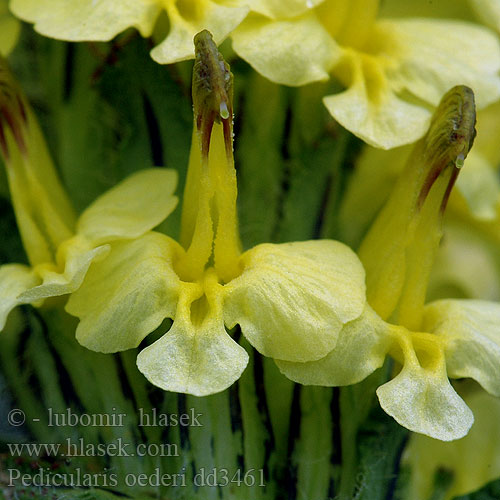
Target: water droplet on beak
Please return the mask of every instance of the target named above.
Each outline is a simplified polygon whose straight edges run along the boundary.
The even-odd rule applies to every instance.
[[[221,102],[220,104],[220,108],[219,110],[220,116],[222,119],[226,119],[229,118],[229,111],[226,103],[225,102]]]
[[[455,164],[456,168],[461,169],[464,165],[464,159],[465,161],[464,153],[463,155],[462,153],[458,155],[455,161]]]

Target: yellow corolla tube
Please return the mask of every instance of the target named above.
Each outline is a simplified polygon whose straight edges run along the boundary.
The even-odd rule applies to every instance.
[[[162,234],[155,233],[131,246],[111,244],[110,256],[92,266],[82,287],[72,295],[66,309],[81,319],[76,336],[82,345],[99,352],[114,352],[135,347],[166,318],[174,319],[172,325],[163,336],[140,352],[137,361],[140,371],[154,384],[164,389],[202,396],[224,390],[240,377],[248,362],[248,354],[227,332],[239,324],[243,334],[260,353],[274,358],[296,362],[305,362],[320,359],[334,349],[342,326],[362,315],[366,301],[363,268],[355,253],[342,243],[328,240],[259,245],[242,252],[238,229],[236,200],[237,194],[236,175],[233,158],[232,107],[232,75],[207,30],[195,36],[196,57],[193,75],[194,130],[182,211],[182,227],[180,243]]]
[[[78,218],[58,176],[35,117],[24,95],[10,73],[4,60],[0,60],[0,152],[4,160],[11,197],[20,234],[30,265],[16,264],[7,264],[0,267],[0,331],[4,326],[8,314],[16,305],[24,303],[41,303],[45,298],[69,294],[79,287],[91,263],[105,256],[109,250],[108,243],[113,240],[137,238],[159,224],[175,207],[177,200],[173,193],[176,183],[176,173],[166,169],[147,169],[136,173],[94,201]],[[142,202],[146,199],[150,200],[147,206]]]
[[[183,204],[181,241],[186,251],[186,256],[179,263],[179,268],[189,275],[194,276],[201,274],[213,252],[213,267],[224,282],[229,281],[240,273],[238,261],[241,253],[236,212],[237,187],[232,148],[233,135],[232,116],[232,76],[228,66],[222,58],[207,32],[202,32],[195,37],[195,45],[197,52],[193,74],[193,93],[194,113],[193,142]]]
[[[56,174],[39,127],[29,106],[3,60],[0,69],[0,142],[13,204],[24,247],[31,265],[36,265],[51,261],[59,245],[73,235],[76,223],[76,217],[72,206]]]
[[[321,360],[308,363],[277,362],[281,371],[290,378],[302,383],[320,385],[343,385],[359,381],[382,364],[387,354],[396,359],[396,377],[378,388],[377,393],[382,408],[402,425],[412,430],[446,442],[465,436],[473,422],[473,414],[454,389],[448,378],[473,378],[486,390],[496,396],[500,396],[500,303],[475,300],[440,300],[424,305],[430,271],[441,236],[442,217],[451,190],[475,137],[475,118],[474,95],[468,87],[460,86],[452,89],[442,98],[426,135],[415,147],[402,175],[361,246],[359,254],[366,270],[368,303],[371,307],[362,317],[346,325],[340,333],[336,348]]]
[[[360,247],[359,254],[367,272],[367,292],[369,302],[383,319],[394,319],[408,328],[419,328],[430,272],[442,233],[442,218],[450,193],[475,137],[475,116],[474,95],[470,89],[464,86],[455,88],[444,96],[425,137],[414,148],[405,168],[388,201],[375,221]]]

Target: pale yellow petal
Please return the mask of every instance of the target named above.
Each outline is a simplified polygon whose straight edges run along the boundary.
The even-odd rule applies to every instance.
[[[340,332],[336,346],[329,354],[320,360],[302,363],[274,360],[282,373],[293,381],[306,385],[339,386],[354,384],[359,382],[383,365],[390,344],[389,325],[381,320],[367,304],[362,315],[358,318],[346,324]]]
[[[283,360],[305,362],[319,359],[327,355],[335,346],[339,332],[344,324],[357,318],[363,311],[365,303],[364,271],[358,258],[345,244],[329,240],[322,240],[279,244],[261,244],[242,255],[243,273],[224,287],[226,295],[224,314],[227,326],[240,325],[243,333],[252,345],[264,355]]]
[[[151,51],[152,58],[159,63],[167,64],[194,58],[194,53],[193,37],[205,28],[212,33],[215,43],[219,44],[241,23],[248,13],[248,7],[244,6],[241,2],[237,2],[235,6],[228,7],[217,3],[211,0],[196,0],[196,2],[190,2],[182,1],[175,4],[170,2],[165,6],[168,12],[170,24],[170,31],[166,39]]]
[[[421,352],[418,358],[416,353],[410,345],[404,348],[404,364],[399,374],[392,380],[379,387],[377,393],[381,407],[401,425],[413,431],[444,441],[449,441],[460,438],[466,435],[474,420],[472,412],[452,387],[448,379],[444,360],[444,356],[429,352]]]
[[[446,363],[449,376],[455,378],[471,377],[482,385],[487,391],[496,396],[500,396],[500,303],[476,300],[440,300],[426,306],[424,317],[424,327],[429,331],[438,335],[446,340]]]
[[[344,58],[331,71],[348,89],[343,93],[326,97],[324,102],[333,117],[349,130],[373,146],[387,149],[415,141],[423,135],[429,123],[429,107],[437,105],[444,94],[455,85],[463,84],[473,88],[478,107],[483,107],[500,98],[500,47],[497,38],[486,29],[466,22],[413,19],[390,20],[378,21],[363,52],[345,48]]]
[[[294,19],[274,21],[258,15],[252,15],[247,18],[232,35],[233,48],[238,55],[245,60],[256,70],[267,78],[276,83],[294,86],[304,85],[316,81],[328,80],[329,76],[329,71],[340,56],[340,49],[313,13],[308,13]]]
[[[151,383],[165,390],[202,396],[213,394],[225,390],[235,382],[240,377],[248,362],[248,355],[245,350],[234,341],[225,331],[223,323],[207,325],[203,328],[190,328],[175,321],[171,329],[162,337],[153,344],[145,349],[138,355],[137,362],[139,369]]]
[[[21,19],[35,24],[35,28],[39,33],[50,37],[71,41],[81,41],[85,40],[106,41],[128,28],[133,27],[137,28],[143,36],[150,36],[161,8],[161,3],[157,0],[15,0],[11,0],[10,7],[13,13]]]
[[[388,72],[391,82],[399,89],[406,89],[419,98],[436,106],[444,94],[455,85],[467,85],[474,91],[477,107],[482,108],[500,98],[500,79],[498,75],[500,68],[500,45],[497,37],[487,29],[467,22],[426,19],[405,19],[407,20],[380,21],[376,27],[381,36],[389,40],[384,52],[399,63]]]
[[[34,273],[30,267],[19,264],[7,264],[0,267],[0,331],[2,331],[10,311],[18,305],[28,302],[19,298],[19,295],[40,283],[40,278]]]
[[[253,12],[257,12],[265,16],[275,19],[285,19],[301,15],[307,11],[310,10],[324,2],[324,0],[252,0],[250,5]]]
[[[59,266],[52,264],[42,264],[35,267],[34,270],[41,279],[42,283],[22,293],[19,298],[25,301],[34,302],[47,298],[64,295],[73,292],[79,288],[89,268],[92,263],[105,257],[109,251],[109,245],[103,245],[95,248],[84,239],[77,236],[65,242],[64,242],[58,250],[58,256]]]
[[[152,229],[163,221],[176,207],[178,200],[174,193],[177,182],[177,173],[170,169],[156,168],[138,171],[96,199],[82,214],[78,221],[77,232],[83,235],[90,241],[97,245],[101,243],[121,238],[135,238]]]
[[[9,54],[16,44],[20,31],[20,22],[11,15],[8,9],[8,0],[0,0],[0,55],[5,56]]]
[[[389,149],[413,142],[422,136],[428,128],[431,113],[421,106],[407,102],[396,95],[390,86],[381,60],[350,50],[346,50],[342,62],[334,68],[333,74],[337,76],[348,89],[336,95],[326,96],[323,101],[331,115],[344,127],[367,143],[378,148]]]
[[[215,303],[210,304],[203,295],[199,300],[204,303],[196,306],[190,301],[179,301],[173,324],[170,330],[153,344],[145,349],[138,355],[137,364],[139,369],[151,383],[165,390],[203,396],[219,392],[229,387],[240,377],[248,362],[248,353],[232,339],[225,330],[220,301],[221,297],[215,298]],[[193,284],[183,284],[184,288]]]
[[[469,380],[468,382],[457,384],[457,390],[472,410],[474,414],[475,422],[467,436],[459,440],[445,443],[422,435],[413,434],[405,453],[405,461],[411,468],[410,481],[407,500],[419,500],[430,498],[432,494],[435,475],[441,468],[452,474],[451,484],[442,500],[447,500],[473,492],[500,476],[500,399],[491,396]]]
[[[171,239],[159,233],[151,232],[135,240],[111,243],[111,251],[107,258],[91,267],[82,286],[70,296],[66,308],[69,313],[80,318],[76,334],[77,339],[84,347],[101,352],[114,352],[136,347],[144,337],[160,325],[164,318],[174,316],[179,282],[171,263],[173,255],[178,249],[178,245]]]

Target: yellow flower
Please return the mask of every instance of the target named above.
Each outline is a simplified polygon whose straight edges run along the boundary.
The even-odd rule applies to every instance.
[[[495,103],[477,113],[477,137],[466,161],[466,167],[461,171],[447,207],[442,239],[432,268],[427,294],[428,301],[452,297],[500,301],[500,184],[498,174],[500,163],[500,150],[497,145],[500,138],[499,104]],[[405,455],[407,463],[411,466],[410,487],[405,499],[416,500],[431,497],[437,473],[444,471],[449,477],[450,482],[444,498],[449,499],[472,492],[500,476],[500,457],[498,444],[500,400],[484,391],[470,380],[465,382],[453,382],[454,387],[474,413],[474,424],[465,438],[451,442],[441,442],[420,434],[412,434]],[[366,146],[350,181],[340,216],[343,240],[358,246],[361,236],[382,206],[403,169],[411,150],[406,146],[386,152]],[[385,8],[397,5],[402,11],[410,6],[422,13],[422,3],[396,0],[383,3]],[[483,19],[494,28],[495,17],[492,11]],[[443,7],[449,2],[442,1],[432,6],[432,10]],[[452,7],[461,8],[466,3],[452,2]],[[490,6],[500,5],[495,0]]]
[[[474,145],[467,158],[467,167],[457,179],[456,188],[452,194],[448,211],[453,213],[453,218],[461,218],[466,224],[489,226],[493,234],[500,214],[500,182],[498,174],[500,167],[500,150],[497,146],[500,135],[500,103],[496,103],[478,112],[477,120],[477,137]],[[341,235],[343,240],[356,247],[368,226],[385,202],[397,179],[403,170],[411,152],[411,147],[405,146],[388,151],[383,151],[366,145],[356,163],[356,168],[349,181],[339,214]],[[446,219],[450,219],[449,212]]]
[[[21,19],[35,24],[35,29],[42,35],[70,41],[107,41],[128,28],[136,28],[144,38],[154,36],[162,41],[151,51],[152,58],[159,63],[171,63],[192,58],[194,54],[192,41],[195,34],[205,28],[212,32],[217,43],[222,42],[249,12],[243,0],[84,0],[10,0],[10,6],[13,13]],[[168,16],[168,22],[163,18]]]
[[[377,393],[382,408],[402,425],[413,431],[446,441],[465,436],[473,422],[473,414],[450,384],[448,377],[457,378],[469,377],[475,379],[490,393],[500,397],[500,304],[476,300],[441,300],[424,305],[428,278],[441,235],[442,215],[452,187],[473,140],[475,116],[472,92],[465,87],[456,87],[445,95],[435,114],[429,130],[425,137],[415,145],[406,167],[387,202],[362,244],[359,253],[366,270],[368,303],[376,313],[368,309],[364,316],[346,325],[341,332],[336,348],[323,359],[308,363],[277,363],[282,372],[290,378],[301,383],[319,385],[346,385],[360,380],[383,364],[387,352],[403,367],[394,379],[378,388]]]
[[[5,56],[10,53],[18,39],[20,30],[20,24],[18,20],[12,16],[8,9],[8,0],[0,0],[0,56]]]
[[[448,205],[444,222],[444,237],[440,245],[430,278],[428,299],[448,297],[477,298],[500,301],[500,181],[498,175],[500,164],[500,150],[497,146],[500,138],[500,104],[496,103],[478,112],[477,118],[477,136],[472,149],[467,157],[466,166],[459,175]],[[365,146],[347,187],[339,215],[341,239],[357,249],[363,235],[388,197],[397,179],[403,170],[412,149],[406,146],[387,151]]]
[[[497,37],[487,29],[467,22],[430,19],[378,19],[379,0],[277,0],[270,2],[255,0],[251,7],[255,11],[232,33],[233,49],[263,75],[275,82],[288,85],[302,85],[334,76],[346,89],[342,92],[324,97],[324,102],[330,113],[339,123],[371,145],[387,149],[413,142],[422,136],[428,127],[432,109],[438,104],[442,95],[454,85],[465,84],[475,91],[478,107],[484,107],[500,98],[500,52]]]
[[[286,360],[303,362],[322,358],[334,348],[342,325],[359,317],[365,305],[364,271],[358,258],[347,246],[335,241],[309,241],[280,244],[262,244],[241,253],[236,208],[237,187],[232,148],[232,76],[208,33],[204,31],[195,38],[196,56],[193,81],[194,121],[192,144],[187,181],[184,195],[180,244],[166,236],[154,233],[128,246],[115,242],[107,259],[92,266],[81,288],[70,296],[66,310],[81,319],[76,335],[82,345],[99,352],[114,352],[135,347],[166,318],[173,318],[173,324],[161,338],[140,352],[137,362],[139,368],[152,383],[164,389],[202,396],[223,390],[239,378],[248,361],[248,354],[226,331],[239,324],[244,335],[253,346],[264,355]]]
[[[500,150],[497,145],[500,137],[499,103],[496,103],[478,113],[477,139],[467,159],[467,166],[458,178],[457,187],[451,197],[445,221],[444,234],[431,275],[428,294],[429,298],[441,298],[446,293],[459,297],[476,298],[499,301],[500,297],[500,180],[499,176],[500,158]]]
[[[20,264],[7,264],[0,267],[0,330],[2,330],[9,313],[16,305],[26,303],[40,304],[45,298],[69,294],[80,286],[92,262],[102,258],[109,252],[109,241],[135,238],[145,233],[160,223],[176,207],[177,199],[173,194],[176,183],[176,172],[165,169],[148,169],[136,173],[98,198],[77,218],[69,200],[58,178],[37,122],[24,96],[10,75],[4,61],[0,61],[0,149],[5,163],[11,196],[21,237],[31,266]]]

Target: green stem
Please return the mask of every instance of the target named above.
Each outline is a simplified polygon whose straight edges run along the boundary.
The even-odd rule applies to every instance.
[[[320,238],[334,238],[338,237],[338,211],[341,198],[343,184],[342,173],[342,166],[345,161],[347,152],[352,136],[344,129],[339,129],[336,141],[336,147],[333,153],[331,160],[330,182],[326,196],[326,201],[323,214],[323,218],[320,230]]]
[[[333,424],[330,409],[332,397],[332,389],[323,387],[304,387],[301,392],[301,434],[294,453],[294,460],[298,465],[297,500],[327,499],[332,469],[331,458],[332,450]]]

